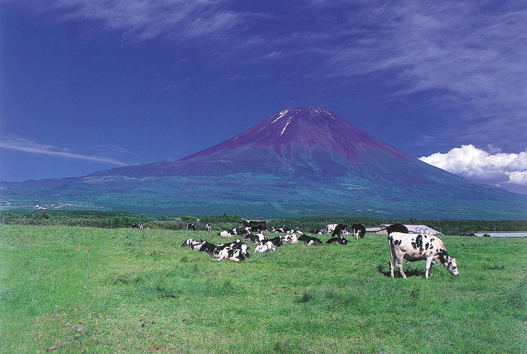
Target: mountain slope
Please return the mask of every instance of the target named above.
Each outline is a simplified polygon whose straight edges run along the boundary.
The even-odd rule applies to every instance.
[[[427,164],[388,145],[323,107],[301,107],[283,110],[243,133],[210,148],[176,161],[165,161],[136,166],[130,166],[101,171],[79,178],[32,181],[16,184],[4,183],[2,193],[9,208],[39,205],[84,208],[90,207],[125,210],[153,214],[186,214],[203,215],[228,213],[251,217],[277,217],[308,215],[320,215],[326,210],[335,215],[362,215],[391,218],[407,217],[445,219],[527,219],[527,196],[511,193],[499,188],[471,182]]]

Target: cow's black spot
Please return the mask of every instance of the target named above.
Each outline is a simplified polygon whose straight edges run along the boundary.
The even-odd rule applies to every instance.
[[[439,255],[439,259],[442,264],[446,264],[445,263],[448,257],[448,254],[445,249],[439,249],[435,252]]]
[[[416,241],[411,243],[414,249],[419,249],[420,252],[423,252],[423,243],[422,239],[423,237],[422,235],[418,235],[415,239],[415,240]]]
[[[425,245],[425,249],[428,250],[429,246],[429,243],[426,243]]]

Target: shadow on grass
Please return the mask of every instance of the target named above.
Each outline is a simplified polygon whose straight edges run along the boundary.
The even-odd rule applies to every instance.
[[[425,277],[425,270],[413,269],[404,269],[404,271],[407,277]],[[391,273],[390,270],[389,265],[387,265],[379,264],[377,268],[379,273],[380,273],[386,277],[391,277]],[[396,267],[394,270],[394,274],[395,278],[403,278],[400,274],[399,269]]]

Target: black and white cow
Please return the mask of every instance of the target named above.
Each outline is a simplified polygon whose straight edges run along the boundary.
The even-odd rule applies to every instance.
[[[256,234],[248,233],[250,234],[245,235],[243,239],[245,241],[250,241],[254,244],[257,244],[261,242],[260,236]]]
[[[358,241],[359,237],[362,239],[364,238],[366,231],[366,229],[364,225],[362,224],[354,223],[352,226],[352,232],[355,236]]]
[[[203,252],[208,252],[206,253],[210,256],[212,256],[216,247],[216,245],[208,242],[209,241],[204,241],[203,243],[193,247],[193,250],[197,250]]]
[[[318,245],[322,245],[323,243],[321,240],[315,237],[307,236],[308,235],[303,235],[299,237],[298,238],[299,241],[303,241],[305,245],[309,246]]]
[[[206,241],[201,240],[199,241],[192,239],[186,239],[181,245],[181,247],[183,247],[187,246],[191,248],[192,249],[194,249],[194,247],[199,246],[205,242]]]
[[[337,243],[338,244],[345,245],[348,243],[347,239],[341,236],[337,236],[339,237],[333,237],[327,240],[326,243],[327,244]]]
[[[220,251],[226,248],[237,249],[241,249],[243,244],[240,239],[236,239],[236,240],[232,242],[215,245],[215,247],[213,251],[213,255],[216,255],[220,253]]]
[[[243,220],[243,225],[247,228],[249,232],[257,232],[267,230],[268,228],[265,220]]]
[[[186,228],[187,232],[189,230],[196,230],[195,227],[195,223],[187,223]]]
[[[282,246],[283,242],[282,241],[282,236],[275,236],[277,237],[267,239],[267,242],[271,242],[277,247],[278,247]]]
[[[235,228],[231,230],[224,230],[218,233],[217,235],[221,237],[230,237],[234,236],[238,234],[236,228]]]
[[[283,242],[287,243],[294,244],[298,242],[298,237],[296,233],[291,233],[293,234],[288,234],[283,237],[282,240]]]
[[[401,276],[406,279],[406,276],[403,270],[403,261],[407,260],[411,262],[422,260],[426,260],[426,266],[425,278],[428,279],[429,271],[434,264],[442,263],[451,274],[455,275],[459,274],[457,267],[456,259],[450,256],[447,252],[443,244],[442,240],[435,236],[420,234],[417,235],[398,232],[394,232],[388,235],[388,240],[390,252],[390,267],[391,277],[394,278],[394,270],[395,264],[399,269]]]
[[[347,235],[348,231],[347,230],[347,226],[348,225],[339,223],[334,228],[331,234],[332,237],[338,236],[343,235],[341,234]]]
[[[333,232],[337,226],[339,224],[328,224],[326,229],[325,232],[326,233],[333,233]]]
[[[213,227],[212,228],[212,224],[208,223],[205,225],[206,231],[211,232]]]
[[[270,253],[275,251],[276,250],[276,246],[270,241],[268,241],[264,243],[255,247],[255,253]]]
[[[407,233],[409,233],[407,227],[402,224],[400,224],[396,223],[391,225],[386,228],[388,235],[394,232]]]
[[[217,260],[221,260],[226,259],[237,262],[245,260],[249,258],[250,258],[249,251],[248,253],[248,248],[245,244],[241,244],[240,248],[226,247],[224,248],[216,254],[214,256]]]

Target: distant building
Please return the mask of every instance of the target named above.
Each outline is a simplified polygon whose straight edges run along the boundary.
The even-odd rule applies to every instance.
[[[527,237],[527,231],[478,231],[476,234],[477,237],[502,237],[506,238],[511,237]]]
[[[409,233],[433,235],[437,234],[441,234],[440,232],[429,227],[425,225],[416,225],[404,224],[404,226],[408,229]],[[392,224],[385,224],[375,227],[366,227],[366,233],[374,233],[380,235],[387,235],[387,231],[385,229],[391,225]]]

